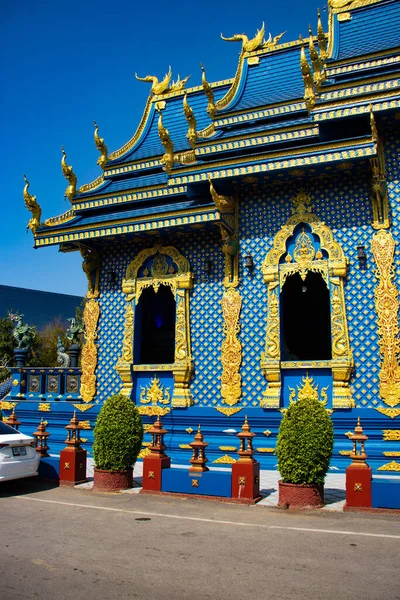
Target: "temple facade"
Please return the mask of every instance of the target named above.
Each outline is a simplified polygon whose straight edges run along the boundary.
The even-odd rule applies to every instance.
[[[369,440],[367,451],[374,470],[400,471],[400,370],[398,316],[399,257],[400,0],[329,0],[328,31],[324,31],[319,14],[308,38],[289,41],[279,32],[268,33],[263,26],[253,38],[238,34],[224,39],[242,46],[235,77],[212,83],[202,69],[202,86],[188,87],[187,78],[172,80],[171,69],[162,80],[152,75],[139,79],[150,84],[149,96],[137,131],[123,147],[110,153],[95,123],[94,140],[100,154],[98,163],[103,173],[94,181],[80,186],[64,150],[61,169],[69,184],[65,192],[71,206],[65,214],[42,221],[40,206],[26,184],[24,194],[36,248],[57,244],[62,252],[80,251],[88,281],[82,371],[74,374],[75,394],[60,386],[57,397],[43,389],[30,391],[30,369],[15,370],[14,386],[6,403],[18,403],[18,417],[33,420],[44,410],[55,444],[75,408],[87,424],[87,446],[91,443],[92,428],[103,400],[120,391],[136,403],[146,425],[162,414],[169,454],[175,461],[188,463],[192,434],[201,423],[210,461],[216,465],[233,463],[237,448],[236,436],[246,414],[256,437],[253,445],[263,467],[275,468],[274,448],[282,411],[303,395],[318,397],[332,413],[335,430],[334,469],[345,469],[351,447],[347,436],[360,416]],[[147,455],[146,436],[141,456]]]

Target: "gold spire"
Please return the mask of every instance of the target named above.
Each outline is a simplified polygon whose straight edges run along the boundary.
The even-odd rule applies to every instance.
[[[257,31],[255,37],[249,40],[248,36],[244,34],[236,34],[229,38],[225,38],[221,32],[221,37],[224,41],[235,42],[242,41],[242,52],[250,52],[256,50],[264,44],[265,25],[263,21],[261,29]],[[267,43],[271,42],[271,36],[270,36]]]
[[[94,138],[95,144],[101,155],[97,161],[97,164],[104,170],[108,157],[108,150],[105,144],[104,138],[100,138],[98,134],[99,130],[97,123],[94,120],[95,129],[94,134]]]
[[[188,132],[186,136],[192,148],[195,148],[197,138],[196,123],[196,119],[192,109],[189,105],[187,101],[187,94],[185,91],[183,99],[183,108],[185,117],[188,123]]]
[[[36,196],[31,195],[28,190],[30,185],[25,174],[24,175],[24,180],[26,184],[24,190],[24,195],[25,205],[32,214],[31,218],[27,224],[27,228],[31,229],[32,233],[35,235],[36,231],[40,224],[40,220],[42,212],[40,206],[36,200]]]
[[[321,61],[315,46],[314,43],[311,26],[309,23],[309,47],[310,57],[312,62],[313,74],[313,80],[315,84],[317,90],[319,90],[322,84],[326,77],[324,70],[322,66]]]
[[[161,142],[165,150],[162,160],[163,164],[164,162],[166,172],[170,173],[173,167],[174,163],[174,150],[173,143],[169,135],[168,130],[164,126],[162,122],[162,116],[161,111],[159,115],[158,126],[158,131]]]
[[[164,77],[164,78],[160,83],[156,76],[148,75],[143,78],[139,77],[135,72],[135,76],[137,80],[147,82],[152,82],[152,86],[150,92],[155,95],[160,95],[165,93],[169,90],[169,86],[171,79],[172,75],[172,71],[169,65],[169,71]]]
[[[202,85],[208,101],[207,112],[212,120],[215,114],[216,110],[214,95],[213,91],[211,87],[206,78],[206,73],[203,65],[200,64],[202,71]]]
[[[68,187],[66,188],[65,195],[71,202],[76,192],[77,184],[77,178],[73,171],[72,166],[68,166],[66,162],[67,156],[65,152],[64,147],[62,147],[62,153],[63,155],[61,163],[62,169],[62,173],[69,183]]]
[[[303,79],[305,90],[304,99],[309,112],[314,106],[316,101],[312,75],[310,67],[306,57],[304,43],[302,43],[301,50],[300,61],[301,71]],[[300,41],[302,42],[302,36],[299,37]]]
[[[327,57],[327,42],[323,27],[322,25],[320,9],[318,7],[318,18],[317,29],[318,43],[320,54],[322,61],[325,61]]]

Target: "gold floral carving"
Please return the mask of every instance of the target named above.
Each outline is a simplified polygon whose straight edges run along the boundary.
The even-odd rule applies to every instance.
[[[187,357],[187,343],[186,326],[185,311],[184,300],[178,297],[177,298],[176,316],[175,339],[175,356],[174,358],[175,362],[179,362],[184,361]]]
[[[396,472],[400,471],[400,463],[395,461],[391,461],[391,462],[385,464],[381,466],[376,470],[380,471],[391,471]]]
[[[0,401],[0,410],[10,410],[14,409],[17,405],[18,403],[16,402]]]
[[[341,450],[340,449],[339,454],[344,456],[348,456],[350,455],[352,451],[350,450]]]
[[[151,453],[151,452],[149,448],[142,448],[138,455],[138,458],[144,458],[150,455]]]
[[[80,394],[84,402],[88,403],[92,401],[96,393],[96,377],[95,372],[97,365],[97,347],[95,343],[97,336],[97,326],[100,314],[100,309],[99,304],[93,297],[86,302],[84,310],[84,318],[85,330],[84,334],[85,340],[81,355],[82,376],[81,377]]]
[[[160,383],[160,379],[155,375],[148,386],[145,387],[141,386],[140,401],[143,404],[147,404],[151,402],[153,406],[159,403],[164,404],[170,404],[170,388],[165,388],[165,386]]]
[[[331,292],[332,350],[332,360],[330,364],[333,375],[332,404],[334,408],[348,408],[354,406],[348,382],[353,368],[353,362],[348,333],[343,287],[343,280],[347,272],[347,263],[342,248],[335,240],[331,229],[313,213],[310,194],[301,189],[292,200],[292,215],[274,237],[273,245],[262,264],[262,271],[267,287],[267,320],[265,350],[261,356],[261,366],[268,385],[263,394],[260,405],[266,408],[279,408],[281,392],[280,333],[280,309],[279,294],[288,276],[297,273],[304,279],[309,271],[319,273],[323,278]],[[305,225],[296,241],[294,251],[287,251],[287,242],[294,234],[295,229],[301,224]],[[319,250],[315,251],[310,234],[319,239]]]
[[[238,448],[234,446],[221,446],[220,445],[219,450],[227,452],[228,451],[237,451]]]
[[[306,376],[302,377],[302,385],[297,385],[297,400],[310,399],[314,399],[319,401],[325,406],[328,400],[327,391],[329,386],[322,388],[320,394],[318,390],[319,386],[306,372]],[[289,399],[291,403],[295,402],[296,396],[296,390],[289,387],[290,392]]]
[[[328,4],[330,8],[335,13],[339,13],[345,11],[349,11],[357,8],[362,7],[380,2],[382,0],[328,0]]]
[[[179,444],[179,448],[184,449],[192,450],[190,449],[192,449],[190,445],[188,444]]]
[[[269,430],[265,430],[264,429],[263,434],[268,437],[269,436],[271,435],[271,431]]]
[[[153,416],[163,416],[168,413],[170,412],[170,408],[165,408],[155,405],[151,405],[153,406],[137,406],[138,411],[141,415],[146,416],[152,417]]]
[[[92,428],[89,420],[84,420],[86,421],[80,421],[79,424],[80,425],[82,429],[87,430],[91,430]]]
[[[393,419],[399,416],[400,416],[400,408],[396,409],[397,408],[391,408],[379,407],[374,409],[376,410],[382,414]]]
[[[400,430],[390,429],[389,430],[385,429],[386,430],[382,430],[383,438],[384,441],[400,441]]]
[[[237,462],[237,460],[235,458],[231,457],[228,455],[224,455],[213,461],[213,464],[232,464]]]
[[[41,403],[38,405],[38,409],[39,411],[48,412],[50,411],[50,403]]]
[[[238,408],[218,407],[214,407],[217,411],[223,414],[228,417],[230,417],[235,414],[242,410],[242,407]]]
[[[387,457],[400,457],[400,452],[392,451],[386,451],[388,452],[383,452],[382,454]]]
[[[242,359],[242,345],[238,338],[238,334],[240,330],[240,314],[242,303],[242,298],[238,290],[234,288],[230,288],[224,292],[222,300],[222,306],[224,321],[223,327],[225,338],[222,344],[222,355],[221,357],[223,370],[222,374],[221,385],[222,402],[231,406],[239,402],[241,395],[241,377],[239,372]]]
[[[96,404],[73,404],[74,408],[82,412],[84,412],[92,408]]]
[[[378,284],[375,289],[375,305],[378,318],[378,331],[380,352],[382,359],[380,374],[380,394],[384,403],[392,408],[400,404],[400,367],[398,361],[400,349],[398,318],[399,305],[398,290],[393,280],[395,276],[394,259],[395,244],[392,234],[382,229],[372,236],[371,247],[377,267]]]
[[[256,451],[262,453],[273,453],[275,452],[275,448],[271,447],[258,447],[260,448],[255,448]]]

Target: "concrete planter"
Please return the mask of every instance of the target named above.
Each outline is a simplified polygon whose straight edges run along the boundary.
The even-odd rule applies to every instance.
[[[299,509],[310,508],[321,508],[324,504],[324,489],[323,485],[317,484],[298,484],[284,483],[279,480],[279,494],[278,505],[283,507]]]
[[[133,469],[131,468],[119,471],[111,471],[94,468],[94,491],[116,492],[132,488],[133,486]]]

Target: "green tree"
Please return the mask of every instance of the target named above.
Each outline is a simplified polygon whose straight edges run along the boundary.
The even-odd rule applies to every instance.
[[[57,347],[58,337],[60,337],[64,347],[67,348],[68,342],[66,339],[66,328],[62,319],[58,317],[49,323],[41,330],[36,339],[35,349],[32,347],[30,362],[30,366],[47,367],[53,367],[57,366]]]
[[[13,363],[14,356],[13,352],[15,345],[15,341],[12,335],[13,328],[13,324],[10,318],[0,318],[0,383],[5,380],[10,376],[10,372],[7,368],[7,366],[13,366],[14,362]]]

